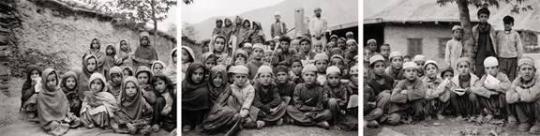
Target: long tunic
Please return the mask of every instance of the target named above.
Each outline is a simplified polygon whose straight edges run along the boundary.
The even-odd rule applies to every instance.
[[[293,97],[293,105],[289,105],[287,108],[287,112],[290,117],[298,124],[307,125],[313,125],[319,122],[324,121],[330,120],[332,117],[331,110],[323,108],[324,103],[328,101],[328,97],[323,87],[315,83],[311,85],[307,85],[304,83],[296,85]]]
[[[255,95],[253,105],[258,108],[260,109],[259,116],[262,117],[261,120],[266,121],[276,121],[280,119],[285,115],[286,111],[286,105],[287,105],[281,98],[277,86],[273,85],[266,86],[258,85],[255,88]],[[274,110],[273,112],[270,110]]]

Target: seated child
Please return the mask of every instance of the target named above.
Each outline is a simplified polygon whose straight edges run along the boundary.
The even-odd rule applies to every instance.
[[[333,119],[332,120],[332,124],[337,124],[341,121],[343,121],[345,116],[348,102],[348,95],[349,97],[348,91],[349,91],[346,85],[340,82],[341,77],[341,73],[340,69],[336,66],[329,66],[326,71],[327,76],[327,81],[324,86],[328,94],[327,94],[329,98],[328,102],[328,106],[332,114]]]
[[[212,104],[216,102],[218,98],[222,93],[225,89],[227,87],[228,83],[227,84],[228,78],[226,68],[226,67],[222,65],[220,65],[213,67],[210,71],[210,78],[208,83],[209,91],[209,98],[211,103],[209,104]]]
[[[152,117],[152,108],[145,100],[142,93],[142,89],[139,88],[137,78],[130,76],[123,81],[118,101],[119,110],[116,112],[114,117],[111,121],[111,125],[115,133],[128,133],[133,135],[137,134],[141,134],[145,135],[149,133],[151,128],[149,124]]]
[[[405,123],[409,123],[414,120],[419,120],[423,119],[426,114],[425,103],[425,98],[426,88],[423,83],[418,76],[419,66],[412,62],[406,62],[403,66],[404,73],[405,79],[398,82],[392,91],[390,102],[391,102],[389,111],[390,115],[388,123],[392,125],[396,125],[401,122],[402,119]]]
[[[431,60],[427,60],[423,68],[426,74],[422,79],[422,81],[426,87],[426,101],[427,115],[426,120],[430,120],[432,116],[436,116],[440,120],[444,119],[443,112],[449,105],[450,91],[451,83],[448,77],[443,80],[440,76],[438,78],[439,66],[436,61]]]
[[[123,77],[124,77],[122,71],[120,67],[116,66],[113,66],[109,71],[109,79],[110,77],[108,84],[108,91],[116,97],[114,98],[119,98],[121,90]]]
[[[329,59],[327,55],[325,53],[321,53],[316,55],[315,56],[315,63],[314,63],[317,68],[316,77],[317,83],[320,85],[324,85],[326,82],[326,74],[325,74]]]
[[[30,119],[34,119],[37,117],[36,100],[37,94],[39,94],[37,87],[41,86],[42,85],[36,86],[41,83],[41,70],[36,66],[28,66],[26,72],[26,80],[23,85],[21,93],[21,102],[20,113],[24,115],[24,118]]]
[[[276,74],[276,81],[275,79],[276,86],[280,95],[281,99],[286,105],[290,104],[290,102],[292,99],[293,94],[294,90],[296,84],[290,80],[290,76],[288,74],[288,70],[286,66],[279,66],[274,69],[274,73]]]
[[[451,88],[452,92],[450,96],[450,101],[453,108],[458,116],[458,120],[468,116],[467,121],[476,121],[476,117],[473,116],[478,115],[480,111],[479,106],[478,99],[476,94],[472,93],[471,89],[476,82],[478,82],[479,78],[471,72],[471,68],[472,64],[469,58],[463,57],[458,59],[456,63],[457,68],[457,73],[451,80],[453,84],[455,84],[454,88]]]
[[[291,68],[289,72],[289,76],[290,76],[292,82],[296,84],[302,83],[303,81],[301,77],[301,72],[303,68],[303,65],[301,60],[299,59],[293,59],[291,64]]]
[[[165,67],[166,69],[166,64],[164,62],[157,60],[153,62],[151,67],[151,71],[153,75],[164,74],[166,70]]]
[[[78,84],[77,85],[78,79],[77,74],[73,71],[72,71],[65,72],[60,84],[61,88],[69,101],[70,113],[74,114],[76,117],[80,116],[80,111],[82,103],[82,99],[84,98],[84,95],[79,95],[79,91]]]
[[[163,75],[157,75],[152,78],[151,83],[157,96],[156,97],[156,102],[153,106],[153,117],[151,122],[153,131],[157,131],[161,128],[169,132],[173,130],[178,126],[176,125],[177,119],[177,110],[176,108],[177,98],[174,92],[176,86],[173,86],[172,82],[167,76]],[[204,113],[199,113],[199,117],[207,115],[205,111]],[[202,117],[198,119],[202,121]]]
[[[206,69],[205,69],[203,65],[199,63],[193,63],[188,69],[186,77],[182,82],[182,112],[183,118],[182,123],[183,127],[183,131],[190,131],[196,128],[199,129],[201,123],[204,116],[208,111],[210,107],[209,93],[209,89],[207,79],[203,76],[210,72]]]
[[[479,96],[478,100],[482,109],[482,113],[486,115],[481,122],[488,122],[495,117],[500,118],[507,115],[505,113],[506,109],[505,105],[506,101],[505,98],[506,98],[504,93],[510,89],[511,82],[508,78],[506,74],[499,72],[498,65],[498,61],[496,57],[490,56],[485,59],[484,62],[485,75],[482,76],[482,77],[471,89],[472,92]]]
[[[90,91],[85,93],[85,97],[82,104],[81,111],[81,119],[84,126],[88,128],[92,128],[96,126],[101,128],[105,128],[110,126],[110,119],[115,116],[114,112],[118,109],[116,98],[111,94],[107,90],[105,77],[99,73],[95,73],[90,76],[89,83]]]
[[[390,53],[389,57],[390,65],[387,69],[386,67],[385,73],[392,78],[396,80],[402,80],[404,79],[402,67],[403,65],[403,57],[401,53],[397,51],[393,51],[395,52]]]
[[[506,99],[509,108],[508,123],[510,127],[513,127],[519,123],[518,130],[523,131],[527,131],[533,134],[539,134],[540,130],[540,119],[537,114],[540,109],[539,107],[538,96],[540,93],[540,82],[539,77],[536,72],[538,70],[535,66],[534,59],[527,57],[523,57],[518,61],[518,65],[519,75],[514,81],[511,86],[511,89],[506,92]],[[535,125],[532,128],[531,125]]]
[[[152,105],[155,103],[156,96],[150,83],[150,78],[153,76],[152,73],[148,67],[144,66],[139,66],[137,72],[135,73],[135,77],[137,78],[141,89],[143,89],[143,95],[148,103]]]
[[[132,76],[134,76],[134,72],[132,68],[133,67],[127,66],[126,66],[122,67],[122,69],[123,77]]]
[[[255,76],[255,86],[254,84],[255,91],[255,95],[253,105],[254,106],[261,110],[258,112],[257,123],[257,128],[261,128],[267,123],[275,123],[279,125],[283,124],[283,116],[285,115],[286,111],[287,104],[283,102],[280,96],[279,91],[277,85],[272,83],[274,75],[270,66],[264,65],[259,67],[258,71]]]
[[[332,119],[332,115],[331,111],[323,106],[328,100],[327,94],[323,86],[317,83],[316,80],[317,67],[312,64],[309,64],[304,67],[302,71],[302,78],[304,79],[304,83],[298,84],[295,88],[293,95],[293,105],[289,105],[287,108],[287,112],[292,120],[287,122],[301,125],[316,125],[328,129],[329,125],[328,121]]]

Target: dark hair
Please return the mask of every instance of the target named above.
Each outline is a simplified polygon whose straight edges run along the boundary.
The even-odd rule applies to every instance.
[[[287,36],[281,36],[279,40],[280,42],[285,41],[289,43],[290,43],[291,39]]]
[[[479,18],[480,14],[487,14],[489,17],[490,13],[489,9],[485,8],[482,8],[478,10],[477,15]]]
[[[387,43],[383,43],[385,44],[382,44],[379,48],[383,46],[389,46],[391,45]]]
[[[216,22],[223,22],[223,20],[219,19],[217,19]]]
[[[221,35],[219,35],[215,37],[214,40],[215,42],[218,38],[222,38],[226,43],[227,41],[225,37],[226,36]]]
[[[116,50],[113,45],[108,45],[105,51],[105,52],[107,56],[112,56],[116,55]],[[112,49],[113,52],[109,54],[108,52],[107,54],[107,50],[110,49]]]
[[[166,76],[164,75],[157,75],[153,76],[150,80],[150,82],[153,89],[154,87],[154,83],[160,81],[160,80],[164,81],[164,82],[166,85],[166,89],[167,89],[170,91],[174,89],[175,87],[171,80]],[[160,92],[156,92],[158,91],[154,89],[156,94]],[[168,90],[166,90],[164,90],[166,91]]]
[[[296,62],[301,63],[299,64],[303,67],[302,61],[298,58],[293,58],[291,62],[291,66]]]
[[[122,69],[122,74],[123,72],[123,71],[128,70],[130,75],[123,75],[127,77],[128,76],[133,76],[134,75],[133,70],[128,67],[126,67]]]
[[[90,49],[93,49],[92,45],[93,41],[97,41],[98,46],[99,45],[97,49],[100,49],[100,41],[96,38],[95,38],[91,40]]]
[[[514,24],[514,18],[510,16],[505,16],[503,19],[504,24]]]
[[[280,72],[283,72],[288,73],[288,68],[286,66],[280,65],[276,67],[273,72],[275,72],[273,73],[277,75],[279,71]]]
[[[195,55],[196,54],[191,54],[186,48],[182,48],[183,51],[186,51],[189,55],[190,56],[188,62],[194,62],[195,61],[193,57],[191,57]]]
[[[303,42],[309,42],[307,43],[311,44],[311,40],[310,40],[307,38],[302,38],[299,43],[301,44]]]

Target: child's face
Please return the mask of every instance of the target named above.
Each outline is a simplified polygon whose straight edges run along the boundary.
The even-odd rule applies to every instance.
[[[98,79],[96,79],[92,81],[90,85],[90,90],[93,92],[99,92],[103,90],[104,85],[102,81]]]
[[[96,49],[100,47],[100,45],[98,41],[94,39],[95,40],[92,40],[91,44],[91,48],[94,49]]]
[[[166,85],[164,81],[160,79],[158,80],[153,83],[154,87],[154,88],[157,92],[162,93],[166,90]]]
[[[245,83],[246,83],[248,79],[247,74],[234,74],[234,84],[240,87],[243,87]]]
[[[385,74],[384,72],[386,67],[385,66],[384,62],[380,61],[376,62],[373,64],[373,70],[375,74],[379,75],[383,75]]]
[[[460,75],[468,75],[470,72],[470,68],[468,63],[466,62],[460,62],[462,63],[458,63],[457,66],[457,71],[458,71]]]
[[[301,43],[301,47],[304,52],[307,52],[311,50],[311,46],[309,42],[305,41],[304,41],[302,42]]]
[[[49,89],[53,89],[55,88],[57,84],[56,73],[52,73],[48,75],[47,78],[47,84],[46,84]]]
[[[288,80],[288,76],[289,76],[287,72],[286,72],[280,71],[282,72],[277,72],[277,82],[280,83],[286,83]]]
[[[209,47],[207,46],[203,46],[202,48],[202,52],[205,53],[209,51]]]
[[[135,84],[136,83],[131,82],[127,82],[126,85],[125,92],[126,90],[126,95],[129,97],[133,97],[135,96],[137,92],[137,88]]]
[[[359,77],[358,73],[352,73],[351,75],[350,73],[350,78],[352,83],[355,85],[359,84],[358,83],[358,75]],[[366,77],[367,73],[366,74],[367,70],[364,70],[364,77]]]
[[[146,37],[142,37],[140,40],[140,44],[144,46],[147,45],[149,45],[149,41],[150,42],[148,38],[149,37],[144,36]]]
[[[302,77],[305,83],[311,84],[315,82],[315,78],[316,76],[315,72],[304,72],[303,74],[302,72]]]
[[[485,71],[488,75],[489,74],[493,76],[496,76],[499,71],[498,66],[493,66],[491,67],[485,67]]]
[[[132,72],[127,69],[124,69],[123,71],[123,75],[130,76],[132,76]]]
[[[320,44],[315,44],[317,45],[313,45],[315,46],[315,50],[318,51],[322,51],[322,45]]]
[[[30,77],[31,79],[35,79],[39,78],[41,73],[37,70],[33,70],[31,73]]]
[[[415,80],[417,77],[417,70],[413,69],[405,69],[404,71],[404,75],[407,80]]]
[[[426,66],[425,71],[427,76],[430,77],[435,77],[437,76],[438,68],[434,65],[430,64]]]
[[[289,42],[285,41],[281,41],[280,44],[281,48],[284,49],[289,49]]]
[[[380,51],[381,55],[386,56],[384,57],[388,57],[390,53],[390,46],[381,46]]]
[[[217,38],[215,41],[214,46],[214,48],[215,46],[214,51],[220,52],[223,52],[223,48],[225,47],[225,39],[221,38]]]
[[[425,61],[415,61],[415,63],[416,63],[418,67],[423,67],[423,66],[425,63]]]
[[[92,72],[94,72],[95,71],[97,66],[97,62],[95,58],[90,58],[89,60],[88,58],[87,71]]]
[[[269,73],[263,73],[259,75],[258,79],[260,83],[264,86],[266,86],[270,85],[270,84],[272,80],[272,75]]]
[[[191,77],[192,78],[191,80],[196,84],[198,84],[202,82],[204,77],[204,70],[203,68],[199,68],[197,69],[196,69]]]
[[[454,76],[453,72],[449,71],[448,71],[444,73],[442,78],[445,79],[450,79],[454,77]]]
[[[529,65],[521,65],[523,66],[519,67],[519,72],[521,75],[522,80],[527,81],[528,81],[532,80],[535,74],[536,69],[533,66]]]
[[[334,42],[331,42],[327,43],[327,45],[328,49],[332,49],[337,46],[335,44]]]
[[[338,40],[337,42],[337,46],[341,48],[346,46],[346,41],[342,40]]]
[[[322,72],[326,70],[328,62],[323,60],[324,61],[317,61],[316,60],[315,65],[320,73],[321,72]]]
[[[222,77],[220,76],[215,77],[217,78],[212,79],[212,82],[215,87],[220,87],[225,84],[223,83],[224,81]]]
[[[218,64],[217,63],[217,62],[213,60],[207,60],[205,63],[205,67],[208,69],[210,69]]]
[[[372,42],[373,43],[370,43],[368,44],[368,48],[372,51],[376,51],[377,47],[377,44]],[[339,46],[339,42],[338,40],[338,44]]]
[[[405,62],[410,62],[412,60],[408,57],[404,57],[403,60]]]
[[[478,17],[480,22],[482,23],[486,23],[489,18],[489,15],[487,14],[480,14]]]
[[[153,72],[157,74],[161,74],[163,70],[163,65],[162,65],[158,63],[156,63],[154,67]]]
[[[223,23],[222,21],[217,21],[216,24],[217,27],[222,27]]]
[[[293,62],[292,67],[292,71],[297,74],[299,74],[303,68],[301,64],[301,62]]]
[[[391,59],[391,63],[392,67],[394,67],[396,69],[401,69],[403,65],[403,58],[401,57],[394,57]]]
[[[126,41],[121,41],[120,44],[120,49],[123,50],[128,50],[128,46]]]
[[[181,58],[184,64],[185,63],[189,62],[190,57],[187,51],[183,49],[182,52],[182,58]]]
[[[235,61],[235,65],[242,65],[246,64],[246,58],[242,57],[237,57]]]
[[[256,48],[253,52],[252,56],[257,59],[259,59],[263,57],[264,55],[264,50],[259,48]]]
[[[142,72],[138,74],[137,77],[138,81],[140,85],[146,85],[148,82],[149,78],[149,74],[146,72]]]
[[[74,77],[70,77],[66,79],[66,83],[65,84],[68,89],[74,89],[76,87],[77,83]]]
[[[513,26],[513,23],[508,23],[510,24],[504,24],[505,31],[506,30],[511,30]]]
[[[330,86],[335,86],[339,85],[340,81],[340,78],[339,74],[330,74],[328,75],[327,76],[327,81]]]
[[[331,65],[337,66],[339,69],[343,69],[344,67],[344,63],[342,59],[338,58],[333,58],[332,61]]]
[[[252,48],[250,47],[243,47],[242,49],[248,53],[248,54],[251,53]]]
[[[111,48],[107,48],[106,53],[107,54],[112,54],[113,53],[113,49]]]
[[[452,34],[455,39],[460,40],[462,38],[463,32],[464,31],[457,29],[459,30],[454,30]]]
[[[115,73],[111,74],[111,81],[115,83],[121,83],[122,81],[122,75],[119,73]]]

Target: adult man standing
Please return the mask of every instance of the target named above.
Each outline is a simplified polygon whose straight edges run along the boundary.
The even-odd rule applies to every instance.
[[[286,26],[285,22],[281,22],[280,18],[282,17],[280,16],[279,12],[276,12],[274,15],[276,22],[274,22],[271,26],[271,36],[273,37],[286,35],[287,31],[288,31]]]
[[[326,40],[325,33],[327,29],[327,21],[321,17],[322,9],[320,8],[315,8],[314,12],[315,14],[315,15],[311,20],[310,18],[309,27],[309,31],[311,35],[312,39],[313,44],[314,43],[318,41],[322,42],[323,44],[323,48],[326,48],[327,38]]]

